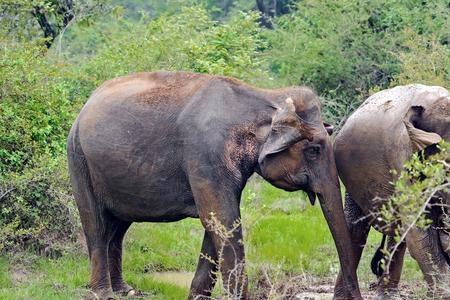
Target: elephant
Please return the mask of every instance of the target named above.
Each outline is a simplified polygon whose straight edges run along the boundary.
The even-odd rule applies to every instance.
[[[334,144],[334,151],[338,173],[346,189],[346,194],[344,211],[351,235],[355,261],[352,265],[357,267],[371,226],[388,236],[387,248],[390,252],[396,249],[388,271],[381,272],[377,267],[380,256],[374,259],[372,268],[379,277],[377,292],[378,299],[389,299],[398,295],[398,288],[406,247],[417,262],[431,289],[438,283],[444,284],[450,274],[449,253],[444,251],[442,245],[449,242],[449,237],[445,230],[411,228],[404,242],[394,248],[394,228],[380,217],[380,209],[394,192],[393,182],[403,168],[404,164],[414,153],[422,150],[425,157],[439,151],[436,145],[440,140],[450,141],[450,94],[444,87],[410,84],[381,91],[371,96],[349,117],[336,137]],[[335,293],[339,296],[344,289],[342,278],[339,274],[335,287]],[[450,204],[449,195],[441,195],[445,204]],[[382,248],[384,245],[385,236],[383,236]]]
[[[341,264],[345,293],[353,299],[362,299],[353,262],[350,233],[346,224],[331,140],[332,126],[322,121],[319,98],[312,89],[300,86],[275,89],[261,89],[229,77],[183,72],[160,71],[133,74],[107,81],[94,91],[79,114],[70,131],[67,144],[69,171],[74,194],[88,248],[91,267],[90,287],[98,299],[113,298],[114,293],[135,293],[134,289],[123,280],[121,262],[123,237],[132,222],[171,222],[190,217],[199,218],[205,230],[198,265],[190,288],[189,299],[200,299],[209,297],[216,280],[216,273],[221,272],[226,292],[242,299],[248,298],[244,251],[240,221],[240,197],[247,180],[255,172],[274,186],[289,191],[304,190],[313,204],[317,197],[333,237]],[[211,224],[212,220],[217,222],[230,233],[224,240]]]

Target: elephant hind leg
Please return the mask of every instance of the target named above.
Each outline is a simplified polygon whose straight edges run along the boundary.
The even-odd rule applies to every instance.
[[[127,230],[132,223],[128,222],[116,221],[114,225],[109,237],[108,258],[108,264],[112,288],[114,292],[125,296],[132,293],[135,293],[134,289],[123,280],[122,273],[122,261],[123,239]]]
[[[429,228],[425,230],[415,227],[411,229],[406,238],[408,249],[412,256],[418,263],[428,285],[430,294],[435,294],[440,297],[444,296],[446,299],[450,297],[450,288],[448,283],[450,279],[450,267],[448,264],[440,246],[438,233],[435,229]]]
[[[385,262],[385,269],[388,265],[390,270],[383,270],[383,273],[378,278],[378,294],[377,299],[395,298],[398,294],[398,286],[401,276],[406,248],[406,244],[407,243],[403,242],[396,246],[396,242],[394,238],[389,236],[387,242],[387,253],[391,253],[395,251],[393,254],[390,262]],[[386,257],[383,258],[386,260]]]
[[[109,232],[111,228],[111,223],[105,211],[101,206],[94,193],[93,188],[88,169],[87,163],[82,153],[76,153],[73,146],[70,142],[68,145],[68,158],[71,181],[75,200],[78,208],[83,229],[86,239],[89,255],[91,267],[91,273],[90,286],[92,291],[97,299],[114,299],[108,267],[108,242]]]

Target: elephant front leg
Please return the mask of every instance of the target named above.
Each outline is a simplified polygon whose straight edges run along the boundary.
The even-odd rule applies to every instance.
[[[240,222],[239,202],[239,198],[241,191],[231,183],[227,183],[227,179],[219,180],[212,180],[209,178],[217,178],[214,173],[205,175],[197,173],[190,175],[190,183],[201,222],[205,229],[206,233],[204,247],[214,248],[217,256],[219,270],[222,275],[224,291],[226,298],[237,299],[247,299],[247,279],[244,268],[245,263],[242,230]],[[200,260],[196,275],[192,284],[193,289],[202,288],[211,285],[211,279],[206,276],[205,270],[212,267]],[[191,287],[191,296],[193,292]]]
[[[190,291],[189,299],[210,299],[211,293],[216,281],[217,274],[218,268],[218,258],[211,235],[208,231],[205,231],[201,252],[196,272],[193,280],[191,284]]]
[[[365,246],[370,226],[364,214],[360,208],[355,201],[351,198],[349,194],[346,194],[344,211],[347,224],[349,228],[352,244],[354,255],[354,264],[357,268],[364,246]],[[335,286],[334,293],[334,299],[350,299],[346,292],[342,274],[342,270],[340,270]]]
[[[230,299],[247,299],[247,277],[244,269],[245,263],[244,249],[242,233],[239,217],[232,214],[232,217],[212,213],[209,218],[201,218],[206,230],[211,237],[212,242],[217,255],[218,264],[218,268],[222,276],[225,298]],[[203,273],[202,275],[203,283],[193,282],[193,285],[198,284],[204,286],[210,282],[212,278],[205,278]]]
[[[429,228],[425,230],[415,227],[411,229],[406,238],[407,246],[413,258],[417,261],[422,272],[429,287],[429,291],[430,297],[438,296],[439,298],[450,299],[450,289],[449,285],[450,273],[450,267],[446,260],[439,242],[439,237],[438,233],[435,229]]]

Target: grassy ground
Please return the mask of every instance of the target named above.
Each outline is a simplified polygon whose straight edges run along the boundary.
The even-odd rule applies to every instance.
[[[320,209],[317,205],[313,208],[302,193],[288,193],[274,188],[258,179],[253,179],[248,185],[243,195],[242,211],[247,255],[247,265],[250,281],[250,288],[255,295],[260,287],[262,273],[267,274],[267,279],[273,284],[285,281],[289,278],[314,278],[331,285],[337,274],[339,265],[332,239]],[[187,297],[189,281],[195,269],[200,249],[203,230],[198,220],[188,219],[179,222],[168,224],[134,224],[127,235],[124,256],[124,276],[129,283],[139,289],[148,293],[150,299],[183,299]],[[81,251],[64,254],[60,259],[50,259],[27,254],[13,257],[0,257],[0,299],[78,299],[88,295],[87,286],[89,271],[87,255]],[[361,286],[365,291],[374,278],[369,269],[369,262],[380,240],[380,235],[372,231],[358,272]],[[414,282],[422,278],[415,263],[408,255],[405,264],[403,278],[404,282]],[[176,272],[156,276],[154,272]]]

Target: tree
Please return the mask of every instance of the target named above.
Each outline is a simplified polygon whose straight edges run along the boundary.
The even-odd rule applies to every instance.
[[[63,33],[68,26],[76,20],[78,21],[87,20],[95,16],[104,11],[108,0],[46,0],[42,1],[34,0],[29,1],[25,0],[13,1],[15,0],[0,0],[0,24],[7,35],[15,37],[17,39],[24,39],[35,38],[40,31],[45,39],[46,48],[50,48],[59,34]]]
[[[260,21],[261,25],[267,28],[271,29],[273,28],[272,19],[280,15],[289,13],[295,0],[256,0],[256,8],[260,11],[261,15]]]

